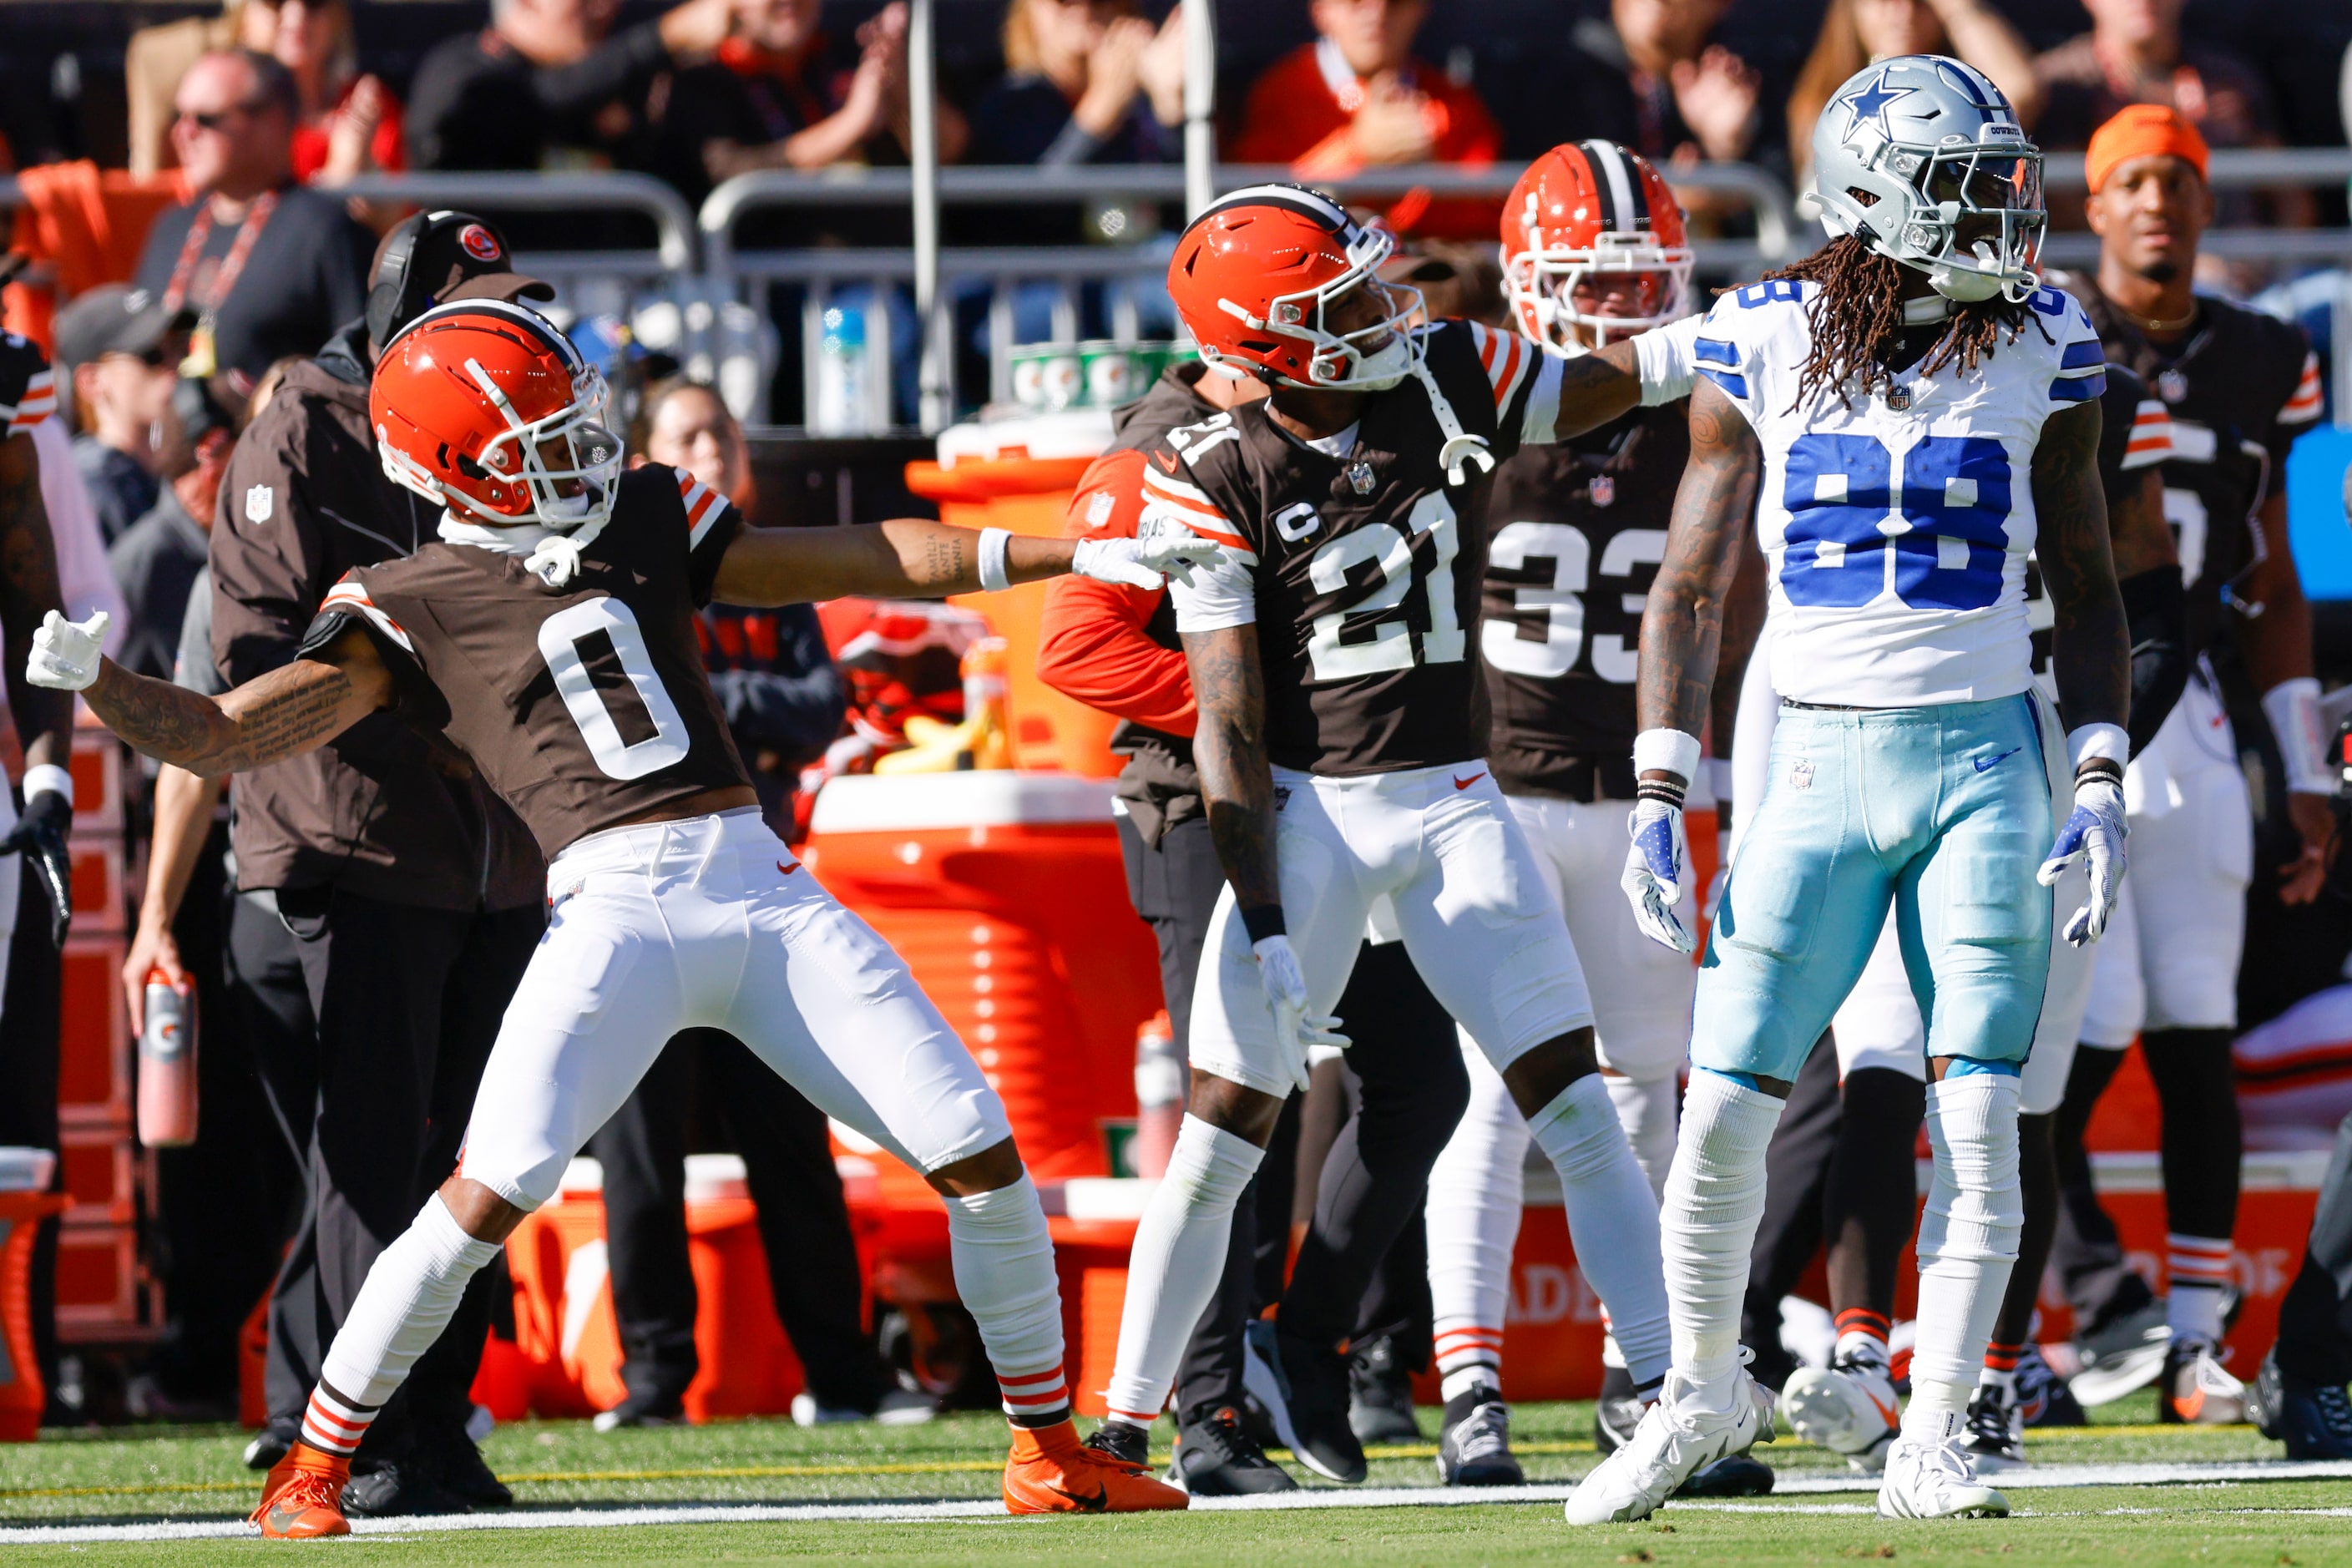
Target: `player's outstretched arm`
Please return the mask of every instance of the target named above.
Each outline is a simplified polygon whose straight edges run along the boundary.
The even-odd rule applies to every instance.
[[[1621,416],[1638,405],[1656,406],[1690,395],[1695,379],[1695,342],[1704,317],[1695,315],[1564,362],[1560,366],[1561,386],[1554,438],[1564,441]]]
[[[353,627],[314,658],[303,658],[213,698],[125,670],[96,651],[97,633],[52,615],[36,637],[27,676],[35,685],[80,692],[92,710],[113,733],[143,753],[207,778],[263,766],[316,749],[394,698],[391,676],[366,634]]]
[[[2032,483],[2038,523],[2037,552],[2054,616],[2052,652],[2061,711],[2070,732],[2093,724],[2124,725],[2127,718],[2130,679],[2130,644],[2122,596],[2117,585],[2105,492],[2097,465],[2102,410],[2095,398],[2049,416],[2042,427],[2032,461]]]
[[[1677,491],[1661,565],[1644,605],[1636,681],[1637,718],[1641,730],[1675,730],[1696,737],[1709,717],[1709,700],[1727,621],[1736,602],[1747,605],[1754,595],[1738,598],[1738,578],[1762,470],[1762,451],[1750,425],[1727,395],[1710,383],[1701,382],[1692,394],[1690,417],[1691,459]],[[1752,648],[1753,631],[1741,632]]]
[[[966,530],[924,520],[905,519],[841,529],[742,529],[729,546],[714,578],[713,597],[722,603],[759,608],[850,595],[931,596],[1000,588],[1074,573],[1138,587],[1160,589],[1170,576],[1188,577],[1192,563],[1211,563],[1222,553],[1216,544],[1187,535],[1164,534],[1140,539],[1069,539],[1014,535],[1001,530]]]

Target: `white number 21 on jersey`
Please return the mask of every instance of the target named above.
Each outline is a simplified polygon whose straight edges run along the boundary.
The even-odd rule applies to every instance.
[[[1392,524],[1377,523],[1345,533],[1317,551],[1309,564],[1310,582],[1319,595],[1338,594],[1348,588],[1349,574],[1366,563],[1378,563],[1381,575],[1365,596],[1347,607],[1315,617],[1308,649],[1316,681],[1337,681],[1407,669],[1416,663],[1415,639],[1402,611],[1414,577],[1414,542]],[[1441,490],[1423,496],[1408,518],[1413,535],[1429,534],[1435,558],[1422,585],[1428,611],[1428,629],[1419,635],[1418,661],[1432,664],[1462,661],[1467,646],[1456,606],[1454,565],[1461,549],[1457,519],[1448,498]],[[1362,629],[1370,616],[1372,636],[1360,641],[1341,641],[1343,631]]]

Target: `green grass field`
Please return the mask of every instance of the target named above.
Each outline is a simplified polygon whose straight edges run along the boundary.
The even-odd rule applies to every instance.
[[[595,1525],[594,1512],[680,1505],[913,1504],[994,1498],[1003,1430],[994,1418],[971,1415],[918,1428],[800,1430],[775,1421],[598,1436],[583,1423],[532,1423],[499,1428],[484,1451],[520,1500],[510,1523],[541,1512],[562,1517],[552,1528],[394,1530],[309,1548],[252,1540],[41,1541],[16,1533],[25,1526],[198,1523],[236,1518],[253,1504],[258,1480],[237,1462],[244,1435],[229,1428],[173,1428],[56,1436],[0,1451],[0,1561],[199,1563],[304,1550],[366,1553],[368,1562],[423,1565],[630,1562],[1215,1564],[1795,1563],[1893,1558],[1933,1562],[2305,1564],[2352,1563],[2352,1479],[2210,1479],[2188,1471],[2164,1485],[2017,1489],[2011,1521],[1893,1524],[1869,1515],[1870,1491],[1795,1491],[1748,1505],[1675,1505],[1643,1525],[1570,1531],[1554,1501],[1445,1507],[1349,1507],[1091,1519],[839,1518]],[[2036,1436],[2036,1458],[2050,1466],[2158,1463],[2184,1466],[2275,1458],[2278,1450],[2249,1429],[2167,1430],[2147,1426],[2152,1402],[2145,1396],[2104,1410],[2099,1426]],[[1589,1405],[1556,1404],[1517,1410],[1517,1446],[1532,1483],[1568,1484],[1593,1464]],[[1790,1487],[1845,1474],[1835,1456],[1786,1440],[1763,1450]],[[1432,1487],[1431,1448],[1380,1450],[1370,1487]]]

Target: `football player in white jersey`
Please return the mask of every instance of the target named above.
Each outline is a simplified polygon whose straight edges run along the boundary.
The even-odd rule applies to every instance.
[[[1635,761],[1641,788],[1624,885],[1643,930],[1685,952],[1682,797],[1696,772],[1739,531],[1753,514],[1770,571],[1774,679],[1783,700],[1764,798],[1726,881],[1696,995],[1692,1078],[1661,1225],[1673,1328],[1673,1369],[1633,1438],[1584,1479],[1566,1509],[1572,1523],[1643,1518],[1696,1468],[1770,1435],[1772,1405],[1745,1369],[1738,1333],[1769,1138],[1797,1069],[1861,973],[1892,905],[1911,984],[1927,1023],[1934,1179],[1917,1245],[1922,1274],[1912,1402],[1887,1457],[1878,1510],[1898,1518],[2006,1513],[2006,1500],[1977,1479],[1964,1442],[1966,1411],[2018,1244],[2018,1076],[2041,1010],[2053,925],[2048,883],[2086,861],[2088,900],[2064,920],[2066,941],[2096,941],[2115,903],[2121,874],[2129,648],[2097,467],[2103,354],[2078,304],[2038,285],[2032,265],[2043,226],[2039,157],[1998,88],[1969,66],[1914,55],[1873,64],[1840,89],[1813,132],[1816,193],[1836,239],[1818,255],[1718,300],[1696,337],[1692,452],[1643,628]],[[2063,732],[2033,686],[2024,578],[2036,548],[2051,602]],[[2074,778],[2073,810],[2056,832],[2044,757],[2063,749]]]

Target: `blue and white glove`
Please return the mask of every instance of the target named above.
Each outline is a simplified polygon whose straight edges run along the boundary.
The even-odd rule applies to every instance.
[[[2066,921],[2062,931],[2065,941],[2077,948],[2100,940],[2116,905],[2126,868],[2126,821],[2120,767],[2105,758],[2094,760],[2076,774],[2073,808],[2036,876],[2041,886],[2053,886],[2068,868],[2078,863],[2085,864],[2089,879],[2089,900]]]
[[[1297,959],[1285,934],[1274,934],[1255,942],[1252,951],[1259,964],[1261,982],[1274,1018],[1284,1063],[1301,1093],[1309,1085],[1308,1047],[1326,1046],[1345,1049],[1352,1042],[1337,1032],[1340,1021],[1335,1016],[1310,1014],[1309,994]]]
[[[1673,910],[1684,900],[1683,872],[1689,857],[1684,806],[1687,781],[1696,775],[1700,745],[1695,737],[1672,730],[1650,730],[1637,737],[1634,752],[1638,798],[1628,823],[1633,842],[1621,881],[1641,931],[1652,940],[1685,954],[1696,951],[1696,937]],[[1641,776],[1658,771],[1674,775],[1669,780]]]
[[[50,610],[34,634],[26,674],[27,682],[35,686],[70,691],[84,690],[95,681],[100,671],[103,640],[110,620],[107,611],[98,611],[83,623],[71,622],[59,611]]]
[[[1149,590],[1161,589],[1171,578],[1189,585],[1195,568],[1213,567],[1223,560],[1227,551],[1220,544],[1177,528],[1154,528],[1142,531],[1138,537],[1093,539],[1078,542],[1073,553],[1072,573],[1093,579]]]

